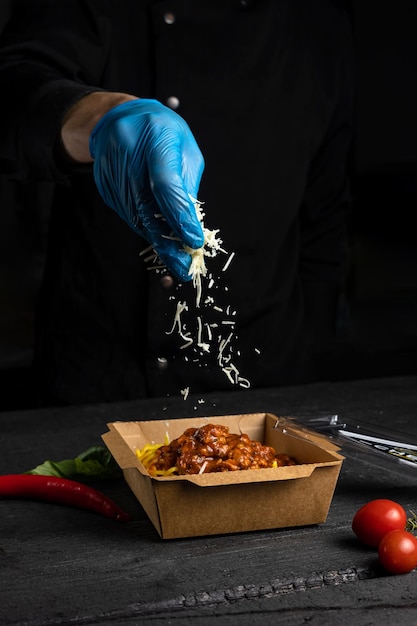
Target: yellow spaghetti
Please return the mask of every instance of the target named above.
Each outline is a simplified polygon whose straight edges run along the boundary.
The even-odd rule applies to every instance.
[[[152,444],[148,443],[140,449],[136,449],[136,455],[142,464],[151,476],[170,476],[178,473],[178,468],[175,466],[171,467],[168,469],[161,469],[151,468],[152,463],[156,457],[156,451],[164,445],[169,445],[169,438],[166,432],[165,437],[165,443],[154,443]]]

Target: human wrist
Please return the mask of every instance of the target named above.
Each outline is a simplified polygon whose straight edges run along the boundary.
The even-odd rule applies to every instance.
[[[61,148],[67,158],[74,162],[81,163],[91,163],[93,160],[90,153],[89,146],[89,140],[92,130],[101,118],[111,109],[125,102],[137,99],[137,97],[129,94],[114,92],[97,91],[84,96],[79,100],[69,109],[64,117],[61,129]]]

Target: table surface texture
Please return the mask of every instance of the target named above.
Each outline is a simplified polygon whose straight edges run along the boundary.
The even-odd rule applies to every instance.
[[[240,625],[305,624],[321,626],[417,624],[417,570],[402,576],[390,576],[379,567],[375,550],[360,545],[351,531],[352,516],[362,504],[377,497],[399,501],[407,511],[417,511],[417,473],[391,462],[381,465],[373,455],[357,457],[347,452],[326,523],[312,526],[162,541],[123,478],[93,484],[133,515],[133,522],[119,523],[92,512],[61,505],[30,500],[0,499],[0,625],[40,626],[99,624]],[[295,387],[213,394],[200,398],[162,398],[126,403],[0,413],[0,474],[21,473],[48,459],[59,460],[73,457],[93,445],[103,445],[101,438],[109,422],[262,412],[294,416],[336,414],[353,423],[357,420],[379,427],[385,427],[417,437],[417,376],[313,384]]]

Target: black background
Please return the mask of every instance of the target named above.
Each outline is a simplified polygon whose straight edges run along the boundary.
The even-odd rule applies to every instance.
[[[352,189],[354,198],[352,224],[352,259],[346,306],[341,317],[343,329],[339,359],[340,363],[334,374],[335,378],[354,378],[417,373],[417,251],[414,220],[417,204],[417,45],[416,41],[417,5],[413,0],[377,2],[358,0],[334,0],[346,6],[352,21],[355,50],[356,82],[355,131],[351,159]],[[34,309],[42,271],[51,185],[41,184],[18,189],[2,175],[0,176],[0,410],[24,408],[31,405],[28,370],[32,354]],[[0,28],[7,18],[11,2],[3,0],[0,6]]]

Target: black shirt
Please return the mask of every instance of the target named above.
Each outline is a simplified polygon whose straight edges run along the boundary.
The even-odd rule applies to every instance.
[[[203,314],[203,323],[221,323],[234,315],[233,363],[253,387],[276,386],[315,378],[312,354],[325,352],[346,270],[348,193],[346,163],[351,131],[352,88],[350,31],[344,14],[325,0],[220,0],[182,1],[98,0],[29,0],[15,3],[15,15],[4,32],[0,74],[1,98],[0,158],[4,169],[20,180],[52,180],[57,182],[51,221],[47,262],[38,319],[36,361],[41,383],[51,402],[79,403],[177,394],[187,386],[191,393],[234,388],[218,364],[218,346],[208,354],[185,348],[176,331],[169,335],[178,301],[190,303],[186,324],[192,325]],[[215,279],[214,288],[205,283],[205,298],[213,294],[223,316],[212,310],[193,310],[194,294],[192,284],[179,285],[148,269],[141,252],[147,245],[99,198],[90,167],[72,167],[59,156],[59,131],[65,111],[80,97],[99,88],[155,98],[172,107],[189,123],[207,162],[199,194],[204,206],[206,227],[218,229],[226,250],[235,254],[226,272],[221,271],[227,257],[221,255],[206,262]],[[231,330],[225,325],[219,343]]]

